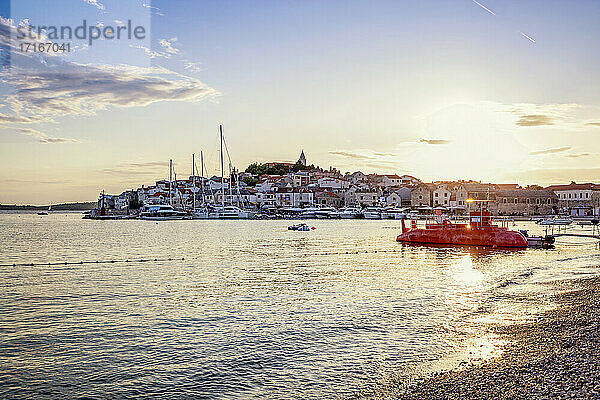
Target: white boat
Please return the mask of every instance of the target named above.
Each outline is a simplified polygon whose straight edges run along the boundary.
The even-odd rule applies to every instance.
[[[339,218],[339,214],[334,208],[328,207],[324,207],[314,211],[314,214],[316,218],[320,219],[335,218]]]
[[[355,219],[360,218],[362,217],[362,213],[360,209],[352,207],[347,207],[349,208],[344,208],[340,209],[339,214],[340,218],[345,219]]]
[[[387,209],[381,212],[381,218],[384,219],[405,219],[406,215],[405,210],[401,209],[393,208],[389,209]]]
[[[300,212],[300,218],[307,219],[316,218],[316,212],[320,210],[319,208],[311,207],[305,209],[304,210],[301,214]]]
[[[210,215],[210,211],[206,208],[200,208],[202,209],[197,209],[192,212],[192,219],[209,219]]]
[[[217,208],[214,212],[209,213],[209,218],[224,219],[251,219],[255,217],[256,213],[249,211],[243,210],[238,207],[234,206],[226,206],[221,208]]]
[[[367,219],[381,219],[381,211],[379,208],[375,207],[367,207],[363,212],[364,218]]]
[[[542,225],[569,225],[573,223],[573,219],[566,217],[552,217],[554,218],[541,219],[536,222],[537,224]]]
[[[186,219],[189,217],[187,213],[182,211],[175,210],[172,206],[168,205],[152,205],[147,207],[139,214],[139,219],[148,220],[154,220],[158,221],[163,220],[177,220]]]

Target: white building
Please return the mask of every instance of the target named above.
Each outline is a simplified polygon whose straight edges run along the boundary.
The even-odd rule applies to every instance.
[[[326,177],[325,177],[318,179],[318,187],[326,189],[348,189],[350,186],[349,182],[343,179]]]

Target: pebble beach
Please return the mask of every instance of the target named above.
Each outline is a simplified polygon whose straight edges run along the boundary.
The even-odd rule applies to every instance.
[[[440,372],[411,382],[396,392],[401,399],[600,399],[600,278],[554,282],[559,294],[554,295],[554,302],[559,306],[536,317],[532,322],[507,326],[490,326],[490,331],[505,339],[507,344],[501,355],[478,364],[472,364],[460,369]]]

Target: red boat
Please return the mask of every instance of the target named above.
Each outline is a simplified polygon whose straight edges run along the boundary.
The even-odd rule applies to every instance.
[[[407,229],[402,219],[402,233],[395,239],[399,242],[430,244],[461,245],[483,246],[513,248],[523,248],[527,247],[527,240],[523,234],[519,232],[510,230],[506,227],[500,227],[491,223],[491,217],[489,211],[483,211],[479,212],[470,212],[469,224],[462,224],[452,223],[446,219],[443,220],[438,223],[426,223],[425,229],[417,228],[416,221],[413,220],[411,228]]]

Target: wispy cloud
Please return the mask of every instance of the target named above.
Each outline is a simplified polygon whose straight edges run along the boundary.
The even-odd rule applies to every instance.
[[[176,37],[169,39],[162,39],[158,41],[161,47],[161,50],[154,50],[143,46],[135,45],[128,45],[132,48],[137,48],[143,50],[151,58],[169,58],[180,53],[179,49],[175,47],[175,43],[178,39]],[[185,65],[183,69],[186,69]]]
[[[184,69],[189,71],[192,72],[200,72],[203,70],[202,65],[202,63],[198,62],[184,62]]]
[[[150,5],[149,2],[150,0],[142,2],[142,6],[151,10],[152,12],[153,10],[154,15],[163,16],[164,16],[160,8]]]
[[[175,44],[178,40],[177,36],[169,39],[161,39],[160,38],[159,43],[167,54],[179,54],[180,50],[179,49],[175,47]]]
[[[354,153],[355,152],[341,151],[329,151],[329,154],[340,156],[348,158],[359,159],[373,159],[373,157],[362,154]]]
[[[419,143],[425,143],[431,145],[443,145],[451,143],[451,140],[443,139],[424,139],[424,138],[420,140]]]
[[[79,141],[75,139],[56,137],[51,137],[44,133],[35,129],[25,128],[19,128],[16,132],[22,135],[34,137],[39,143],[74,143]]]
[[[105,10],[105,6],[102,4],[97,1],[99,0],[83,0],[84,2],[97,8],[100,10]]]
[[[102,173],[124,177],[131,176],[147,176],[151,177],[160,175],[161,171],[166,171],[169,165],[169,161],[152,161],[148,162],[127,162],[118,164],[115,168],[105,168],[100,171]],[[172,165],[177,166],[177,162]]]
[[[591,123],[586,123],[586,125],[592,126],[596,126],[600,127],[600,122],[589,122]]]
[[[592,155],[589,153],[581,153],[579,154],[570,154],[566,156],[570,158],[575,158],[586,157]]]
[[[150,58],[160,58],[158,57],[166,58],[170,58],[170,55],[163,52],[155,51],[148,48],[144,46],[136,45],[129,45],[129,47],[143,50]]]
[[[496,14],[488,8],[482,4],[475,0],[473,0],[473,2],[485,10],[489,13],[495,16],[496,16]]]
[[[555,148],[543,150],[535,151],[528,153],[531,155],[536,155],[551,154],[563,152],[567,151],[571,149],[571,147],[561,147],[559,148]]]
[[[213,98],[219,95],[217,91],[194,78],[174,72],[162,67],[145,68],[127,65],[80,64],[68,62],[52,54],[20,55],[18,51],[13,51],[14,57],[22,57],[11,69],[0,70],[0,81],[12,87],[13,91],[0,100],[0,106],[5,106],[5,113],[0,114],[0,124],[9,125],[45,121],[54,121],[57,117],[72,116],[92,116],[99,112],[113,108],[141,107],[158,102],[173,101],[196,102]],[[0,18],[0,46],[11,49],[19,49],[15,42],[16,28],[11,20]],[[37,135],[40,142],[59,142],[63,138],[54,138]],[[34,131],[20,131],[20,133],[35,136]]]
[[[515,123],[518,125],[524,127],[540,126],[549,125],[554,125],[553,118],[547,115],[524,115]]]

